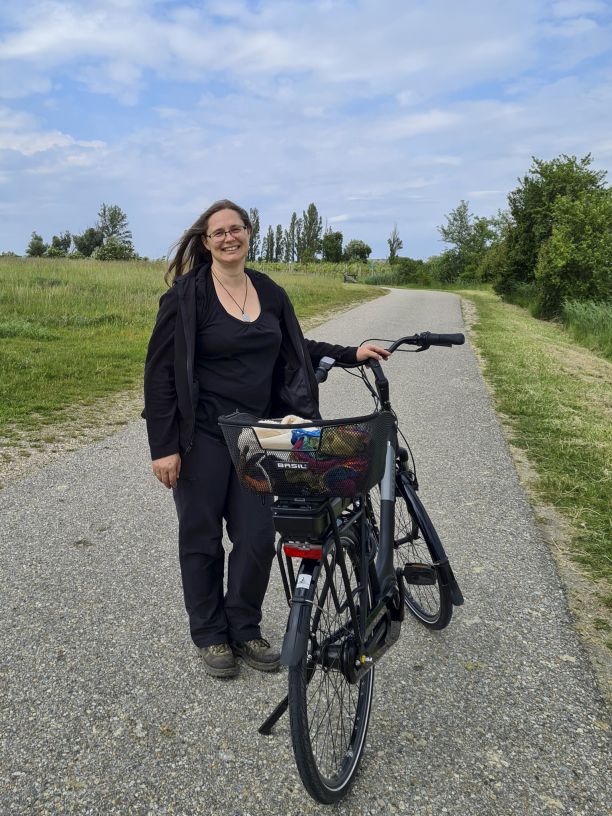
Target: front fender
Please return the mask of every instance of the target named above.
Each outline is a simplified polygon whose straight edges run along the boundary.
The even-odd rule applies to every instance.
[[[310,617],[317,579],[321,568],[320,562],[303,558],[296,581],[296,587],[291,602],[291,607],[281,653],[280,661],[283,666],[296,666],[306,653],[308,642]]]

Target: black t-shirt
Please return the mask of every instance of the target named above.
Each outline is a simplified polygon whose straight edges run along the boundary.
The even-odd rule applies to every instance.
[[[280,350],[282,336],[279,322],[282,311],[281,298],[273,285],[265,279],[250,279],[257,293],[262,308],[257,320],[246,322],[229,314],[220,303],[210,273],[206,270],[196,278],[196,312],[197,316],[195,372],[199,385],[199,400],[196,412],[196,429],[222,439],[222,434],[217,421],[219,416],[239,410],[264,418],[269,416],[273,370]]]

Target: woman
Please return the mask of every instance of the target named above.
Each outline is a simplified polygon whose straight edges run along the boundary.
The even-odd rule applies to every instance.
[[[286,292],[267,276],[245,266],[252,229],[246,210],[224,199],[208,207],[178,243],[165,280],[172,286],[161,298],[158,315],[148,349],[145,371],[145,412],[154,475],[173,492],[179,523],[179,557],[184,595],[192,640],[201,652],[207,673],[220,678],[237,674],[236,655],[256,669],[269,672],[279,668],[279,653],[260,635],[261,608],[268,583],[273,556],[275,534],[269,504],[241,489],[217,421],[219,416],[239,410],[261,417],[279,417],[292,412],[305,418],[319,417],[318,393],[313,366],[325,354],[346,362],[389,356],[385,350],[371,344],[348,348],[305,340]],[[228,559],[227,593],[223,594],[224,554],[222,544],[223,518],[233,547]]]

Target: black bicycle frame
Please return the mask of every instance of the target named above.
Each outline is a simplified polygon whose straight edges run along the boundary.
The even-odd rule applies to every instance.
[[[322,538],[315,537],[307,544],[293,546],[295,556],[304,550],[299,575],[296,579],[291,556],[285,554],[285,566],[282,555],[286,541],[282,534],[277,545],[277,556],[286,597],[291,608],[281,655],[281,664],[295,667],[306,653],[310,631],[309,620],[316,587],[322,568],[330,577],[330,566],[327,560],[332,545],[341,572],[350,613],[353,640],[350,649],[334,650],[333,657],[319,656],[323,663],[332,659],[351,683],[357,683],[398,638],[404,616],[404,574],[394,568],[395,501],[398,494],[406,500],[421,530],[429,532],[427,537],[436,551],[431,554],[442,583],[450,587],[452,603],[457,606],[464,601],[441,543],[425,510],[416,494],[416,480],[398,464],[398,435],[396,423],[392,437],[387,442],[385,469],[380,485],[381,498],[378,545],[375,557],[369,546],[371,531],[367,496],[355,496],[350,511],[342,505],[339,512],[330,499],[316,505],[316,517],[320,524],[322,512],[326,513],[328,524]],[[340,538],[341,533],[359,522],[360,585],[357,592],[359,611],[351,589],[344,551]],[[390,352],[409,339],[423,350],[432,345],[449,345],[463,343],[463,335],[434,335],[427,332],[413,338],[403,338],[391,345]],[[369,360],[368,364],[374,375],[382,411],[392,411],[389,399],[389,384],[378,361]],[[276,707],[259,729],[261,734],[270,734],[273,726],[288,708],[287,695]],[[319,364],[317,380],[323,383],[335,361],[324,357]],[[334,597],[334,604],[340,605],[331,580],[327,584]],[[308,550],[316,550],[315,558]],[[306,677],[309,682],[314,670]],[[367,597],[372,586],[372,598]],[[277,517],[283,513],[279,507]]]

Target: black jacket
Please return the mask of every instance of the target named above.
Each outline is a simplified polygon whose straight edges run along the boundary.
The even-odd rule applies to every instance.
[[[176,278],[171,288],[161,297],[156,321],[148,347],[144,379],[145,416],[152,460],[174,454],[188,452],[192,445],[195,426],[195,412],[199,397],[198,384],[194,376],[194,362],[196,339],[196,275],[208,274],[210,265],[206,264]],[[281,329],[282,333],[281,347],[273,375],[271,416],[280,417],[288,413],[294,413],[306,418],[319,418],[318,388],[313,368],[323,356],[330,356],[343,362],[354,362],[356,358],[356,347],[346,347],[308,340],[304,338],[290,301],[285,291],[279,286],[282,299]],[[249,274],[255,279],[265,277],[262,273],[249,269]],[[268,279],[275,286],[279,285]]]

